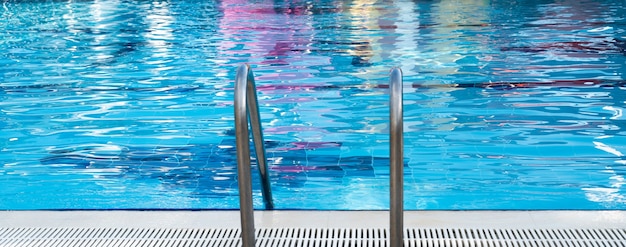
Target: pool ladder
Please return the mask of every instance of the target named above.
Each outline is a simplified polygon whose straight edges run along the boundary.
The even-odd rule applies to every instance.
[[[254,75],[249,65],[245,64],[238,68],[235,80],[235,97],[234,101],[235,115],[236,148],[240,205],[242,247],[255,247],[254,212],[252,194],[251,165],[248,122],[252,131],[252,137],[255,149],[257,162],[261,179],[263,200],[266,209],[270,210],[274,208],[270,184],[259,110]],[[389,87],[390,95],[390,239],[390,247],[398,247],[403,246],[403,135],[403,117],[402,72],[399,67],[390,70],[390,83]]]

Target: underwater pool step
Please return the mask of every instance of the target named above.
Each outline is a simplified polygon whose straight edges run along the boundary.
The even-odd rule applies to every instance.
[[[235,228],[201,229],[136,228],[135,228],[0,228],[0,247],[49,247],[66,246],[85,247],[100,246],[104,247],[115,246],[153,246],[164,247],[219,246],[232,247],[241,246],[240,230]],[[429,246],[433,247],[454,246],[462,247],[469,246],[484,247],[517,246],[550,246],[559,247],[582,246],[626,246],[626,229],[487,229],[431,228],[406,228],[404,232],[404,246]],[[256,230],[257,241],[256,246],[280,246],[307,247],[317,246],[356,247],[388,246],[389,233],[387,229],[379,228],[358,229],[354,228],[261,228]]]

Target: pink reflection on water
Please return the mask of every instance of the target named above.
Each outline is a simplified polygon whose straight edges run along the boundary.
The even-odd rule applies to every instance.
[[[297,103],[308,102],[317,101],[317,98],[305,97],[297,97],[293,98],[289,97],[284,97],[286,98],[281,98],[274,100],[268,100],[264,102],[267,103]]]
[[[289,81],[298,79],[309,78],[313,77],[313,75],[309,73],[301,72],[283,72],[279,73],[267,73],[256,77],[260,80],[272,80],[285,81]],[[272,62],[276,60],[265,60],[265,62],[270,63],[274,63]]]
[[[285,134],[293,132],[313,131],[326,133],[327,132],[325,129],[321,128],[302,126],[280,126],[278,127],[264,128],[265,133],[280,134]]]
[[[339,147],[342,145],[340,143],[334,142],[292,142],[289,147],[283,147],[275,149],[277,150],[282,150],[280,151],[287,150],[298,150],[309,149],[330,148],[334,148]]]
[[[272,65],[290,65],[293,61],[302,59],[300,47],[309,47],[312,38],[305,34],[312,32],[313,28],[307,15],[310,14],[305,10],[306,2],[293,1],[282,3],[300,7],[283,8],[285,6],[277,6],[273,0],[262,0],[251,3],[246,0],[222,0],[220,6],[224,14],[220,22],[219,28],[224,36],[219,47],[220,56],[238,60],[247,59],[246,63]],[[287,80],[311,77],[310,73],[293,73],[288,75],[281,74],[259,79],[276,79]]]

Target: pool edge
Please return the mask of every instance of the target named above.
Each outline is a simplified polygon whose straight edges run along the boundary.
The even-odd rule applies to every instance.
[[[0,211],[0,227],[11,228],[100,228],[104,227],[115,228],[239,228],[239,211],[125,211]],[[546,210],[544,211],[406,211],[404,217],[405,227],[420,228],[456,228],[531,229],[566,228],[626,228],[626,211],[618,210],[587,211],[561,210]],[[389,211],[306,211],[276,210],[274,211],[255,211],[255,227],[260,228],[275,228],[288,227],[311,228],[389,228]]]

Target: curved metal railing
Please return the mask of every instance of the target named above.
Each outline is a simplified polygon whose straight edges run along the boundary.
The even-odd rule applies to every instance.
[[[251,126],[263,189],[263,196],[266,209],[273,209],[273,205],[266,158],[259,113],[254,76],[248,65],[242,65],[238,68],[235,83],[235,122],[237,153],[238,182],[240,195],[241,231],[242,247],[255,247],[254,217],[252,197],[248,119]],[[404,181],[403,176],[403,98],[402,94],[403,88],[402,72],[400,68],[393,68],[390,72],[390,201],[390,247],[403,247],[403,185]]]
[[[403,87],[402,72],[400,68],[393,68],[390,72],[390,84],[389,88],[390,92],[390,239],[390,247],[399,247],[403,246],[403,185],[404,181],[403,176],[403,124]]]
[[[248,122],[250,122],[257,161],[262,183],[262,191],[265,207],[266,209],[270,210],[274,208],[270,184],[265,150],[257,99],[255,82],[253,73],[248,65],[244,64],[238,68],[235,80],[235,95],[234,99],[235,117],[236,146],[240,208],[242,232],[242,247],[251,247],[255,246],[253,205],[252,196],[251,167]]]

